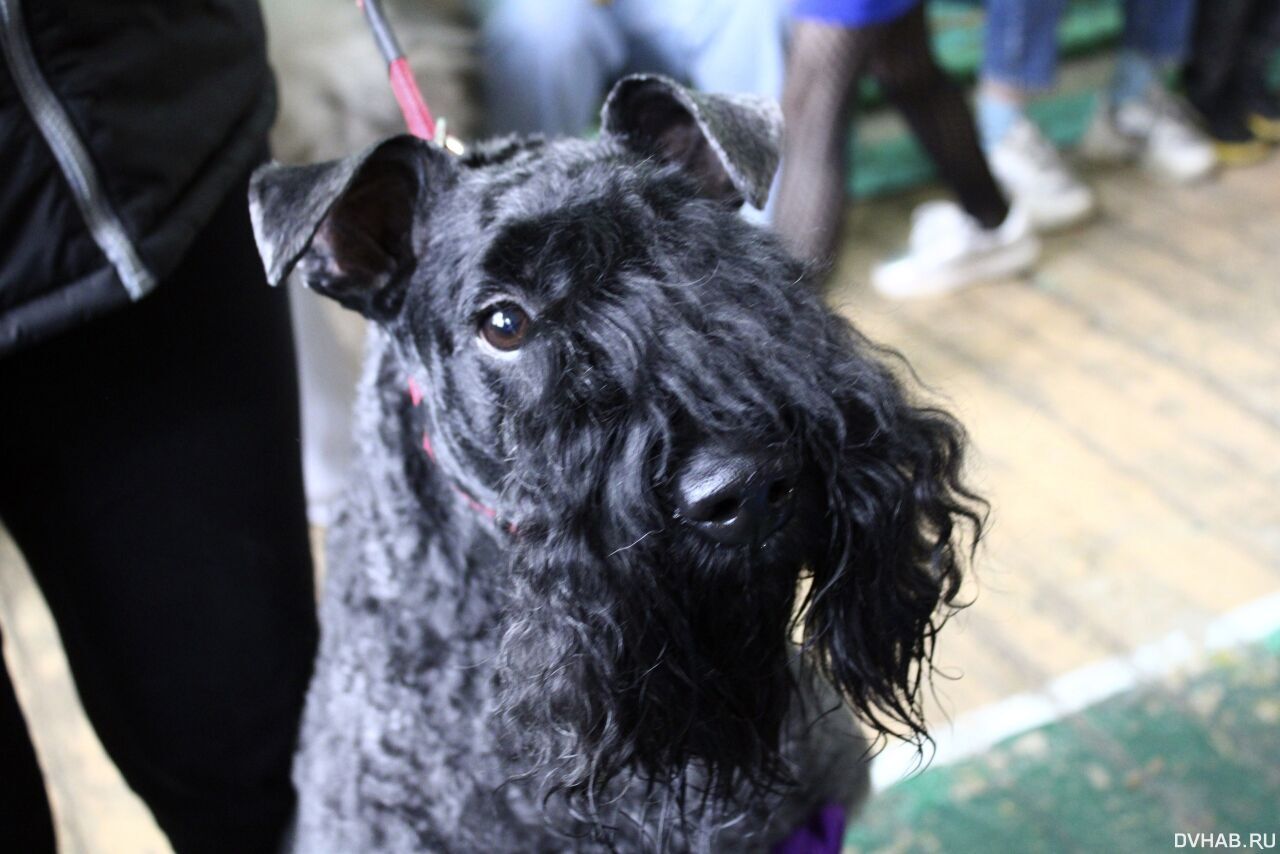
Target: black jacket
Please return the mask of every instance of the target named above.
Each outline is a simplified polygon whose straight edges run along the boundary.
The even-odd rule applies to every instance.
[[[0,0],[0,253],[0,356],[144,295],[173,270],[199,230],[266,149],[266,133],[276,112],[274,82],[266,61],[263,23],[255,0]]]

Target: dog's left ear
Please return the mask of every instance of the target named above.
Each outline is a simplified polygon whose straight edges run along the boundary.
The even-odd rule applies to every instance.
[[[942,411],[910,404],[896,380],[881,366],[868,369],[866,402],[879,411],[849,420],[848,426],[862,436],[837,479],[831,511],[839,526],[826,560],[816,560],[804,614],[805,640],[819,666],[869,726],[880,733],[926,739],[922,690],[932,673],[932,657],[937,631],[958,607],[962,575],[985,528],[987,504],[963,483],[965,436],[960,423]]]
[[[764,207],[779,160],[782,131],[781,109],[773,99],[747,94],[710,94],[693,91],[668,78],[655,75],[633,75],[618,81],[608,97],[602,111],[602,134],[619,139],[625,145],[646,156],[653,156],[682,166],[698,183],[703,195],[738,206],[744,199],[760,209]]]
[[[303,166],[266,165],[254,172],[249,189],[250,213],[256,241],[271,285],[279,284],[296,265],[305,285],[370,318],[386,322],[398,312],[408,275],[416,264],[413,242],[414,229],[428,213],[435,196],[451,182],[457,168],[448,154],[432,143],[404,135],[390,138],[358,154],[339,160]]]

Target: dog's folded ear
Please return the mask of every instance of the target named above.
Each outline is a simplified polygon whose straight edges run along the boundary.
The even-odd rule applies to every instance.
[[[391,138],[344,159],[303,166],[265,165],[254,172],[249,189],[250,214],[257,244],[270,284],[279,284],[296,265],[304,284],[375,320],[388,320],[398,312],[407,278],[416,262],[413,244],[414,229],[429,209],[432,197],[452,179],[456,166],[449,155],[436,145],[405,135]]]
[[[679,164],[696,179],[704,196],[738,205],[744,200],[763,209],[780,156],[782,117],[778,103],[766,97],[742,94],[710,94],[693,91],[664,76],[635,74],[619,81],[609,95],[602,110],[602,134],[616,138],[644,155]]]

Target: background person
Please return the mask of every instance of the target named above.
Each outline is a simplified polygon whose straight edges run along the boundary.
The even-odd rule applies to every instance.
[[[1216,0],[1200,4],[1196,19],[1194,45],[1184,76],[1188,99],[1201,115],[1212,139],[1219,161],[1226,166],[1244,166],[1260,162],[1270,154],[1270,144],[1280,143],[1280,96],[1268,87],[1267,74],[1269,65],[1280,45],[1280,0]]]
[[[1069,226],[1089,216],[1097,205],[1092,191],[1076,178],[1024,111],[1029,98],[1054,86],[1058,57],[1057,28],[1068,0],[988,0],[984,62],[977,109],[981,137],[996,177],[1018,206],[1024,207],[1037,227],[1047,229]],[[1115,72],[1080,146],[1086,155],[1105,160],[1137,159],[1157,174],[1181,183],[1206,177],[1216,165],[1212,146],[1164,84],[1164,75],[1185,60],[1190,42],[1194,0],[1126,0],[1124,30]]]
[[[915,212],[909,245],[903,257],[879,266],[872,274],[873,285],[885,295],[901,297],[938,292],[982,279],[1013,274],[1033,264],[1039,248],[1025,215],[1012,209],[993,179],[977,139],[972,115],[960,89],[938,65],[932,51],[924,4],[918,0],[800,0],[794,6],[795,19],[783,107],[787,123],[779,198],[775,211],[775,226],[799,256],[827,264],[839,247],[846,194],[850,127],[861,80],[869,73],[903,115],[937,167],[941,180],[954,192],[960,202],[930,202]]]
[[[749,92],[780,98],[784,68],[784,0],[496,0],[483,6],[481,35],[487,119],[490,133],[539,133],[579,137],[596,124],[603,96],[614,79],[631,72],[660,72],[708,92]]]

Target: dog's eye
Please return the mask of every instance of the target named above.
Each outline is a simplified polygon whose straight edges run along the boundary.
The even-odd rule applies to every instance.
[[[526,312],[519,306],[513,303],[503,303],[485,310],[480,324],[479,333],[483,340],[498,351],[509,352],[516,350],[522,345],[529,331],[530,321]]]

